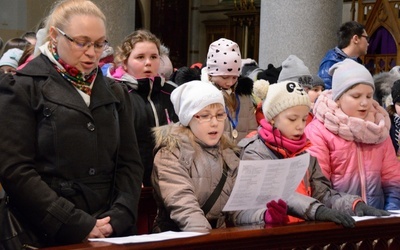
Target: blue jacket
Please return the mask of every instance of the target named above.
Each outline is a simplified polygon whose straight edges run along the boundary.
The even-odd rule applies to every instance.
[[[329,74],[329,70],[331,66],[338,62],[340,62],[347,58],[350,58],[356,61],[361,62],[358,58],[350,57],[345,54],[342,50],[337,47],[334,48],[329,50],[321,61],[318,72],[318,76],[321,77],[325,84],[325,89],[331,89],[332,87],[332,76]]]

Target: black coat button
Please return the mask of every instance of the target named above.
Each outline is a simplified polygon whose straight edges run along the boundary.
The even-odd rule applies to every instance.
[[[87,123],[87,127],[89,131],[94,131],[95,130],[95,126],[92,122],[88,122],[90,123]]]
[[[90,176],[95,175],[96,171],[94,168],[90,168],[89,171],[89,175],[92,175]]]
[[[46,107],[43,109],[43,115],[46,117],[50,117],[51,116],[51,112],[50,108]]]

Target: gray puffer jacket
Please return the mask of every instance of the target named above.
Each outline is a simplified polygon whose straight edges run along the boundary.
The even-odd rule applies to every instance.
[[[325,206],[351,215],[355,215],[353,209],[353,204],[361,199],[361,197],[338,192],[332,189],[330,181],[322,174],[320,167],[316,158],[311,156],[307,173],[304,178],[305,185],[310,187],[312,197],[298,193],[293,194],[290,199],[286,201],[288,206],[288,215],[294,216],[306,220],[315,220],[315,213],[320,206]],[[250,138],[246,138],[240,141],[238,146],[242,147],[241,158],[243,160],[252,160],[275,159],[279,159],[265,144],[258,134]],[[264,223],[264,214],[267,208],[262,208],[260,209],[245,210],[236,213],[234,219],[236,224],[260,224]]]

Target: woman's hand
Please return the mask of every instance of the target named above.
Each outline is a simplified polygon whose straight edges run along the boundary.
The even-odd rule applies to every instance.
[[[108,215],[107,217],[100,219],[97,220],[96,224],[92,230],[89,234],[87,238],[103,238],[107,237],[111,235],[113,231],[111,224],[108,223],[110,222],[110,218]]]
[[[108,237],[113,233],[113,229],[110,223],[110,217],[108,216],[102,219],[97,220],[96,226],[104,236],[104,237]]]

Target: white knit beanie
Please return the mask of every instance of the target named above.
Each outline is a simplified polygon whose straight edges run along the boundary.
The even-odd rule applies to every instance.
[[[171,94],[170,100],[173,104],[175,112],[178,115],[180,123],[185,126],[189,126],[188,125],[194,115],[201,110],[211,104],[221,103],[225,109],[225,104],[222,92],[218,90],[215,86],[207,82],[199,81],[200,80],[195,80],[183,84],[176,88]]]
[[[267,94],[262,106],[263,113],[266,119],[270,121],[276,116],[283,111],[291,107],[305,105],[311,108],[311,103],[308,95],[305,91],[297,82],[289,81],[283,81],[269,86]]]
[[[207,63],[206,61],[207,66],[208,74],[212,76],[229,75],[239,76],[241,71],[241,64],[242,66],[240,49],[237,43],[225,38],[222,38],[210,44],[207,56]]]
[[[361,64],[351,59],[346,59],[333,65],[329,70],[329,74],[332,75],[332,97],[334,101],[338,100],[342,94],[355,85],[362,83],[369,85],[375,90],[374,80],[370,72]]]
[[[312,76],[307,66],[305,66],[304,62],[295,55],[289,55],[289,56],[282,64],[282,69],[280,73],[278,78],[278,82],[285,81],[294,81],[298,82],[299,77],[305,76],[309,76],[311,78]]]

